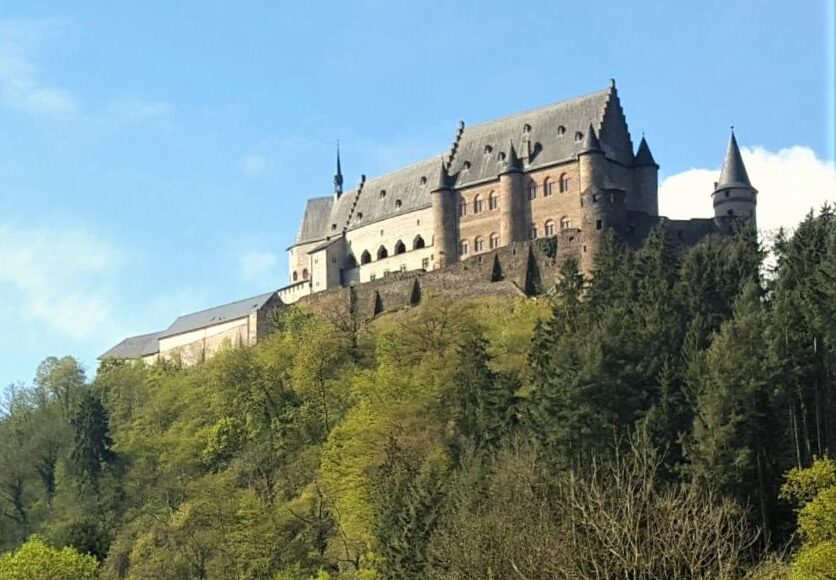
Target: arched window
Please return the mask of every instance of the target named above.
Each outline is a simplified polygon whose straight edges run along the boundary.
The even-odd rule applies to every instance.
[[[574,138],[575,141],[577,142],[581,142],[583,139],[583,133],[579,132],[576,132]]]
[[[367,264],[371,262],[371,256],[369,252],[368,251],[364,251],[361,256],[361,264]]]
[[[400,209],[402,206],[402,201],[399,199],[398,198],[395,202],[395,207],[396,209]]]
[[[560,125],[557,130],[557,134],[560,136],[564,135],[566,131],[566,130],[565,126]]]
[[[459,216],[462,217],[467,215],[467,201],[463,196],[462,198],[459,205]]]
[[[562,193],[566,192],[569,190],[571,183],[570,177],[566,173],[562,173],[559,179],[559,191]]]
[[[546,197],[551,196],[553,192],[552,185],[553,185],[550,179],[551,178],[546,177],[543,184],[543,193],[544,197]]]
[[[495,249],[499,247],[499,235],[496,233],[491,233],[489,239],[489,248],[491,249]]]
[[[571,220],[567,217],[569,216],[563,216],[560,221],[560,229],[561,231],[569,229],[572,227]]]
[[[532,181],[529,184],[528,192],[529,198],[529,200],[533,200],[536,199],[537,195],[537,186],[536,182]]]
[[[298,272],[296,271],[295,270],[292,274],[292,278],[293,282],[297,282],[298,280]]]
[[[463,255],[467,255],[469,251],[469,244],[467,240],[462,240],[460,243],[460,254]]]
[[[302,274],[302,276],[303,280],[307,280],[309,276],[309,273],[307,269],[303,269]]]
[[[349,254],[346,258],[345,264],[346,268],[347,269],[351,269],[356,268],[357,265],[355,256],[353,254]]]
[[[385,246],[381,245],[378,250],[377,253],[377,259],[380,260],[388,257],[388,252]]]
[[[545,235],[548,236],[554,236],[555,234],[555,224],[554,220],[549,220],[545,222]]]
[[[482,237],[477,237],[475,240],[475,252],[478,253],[483,251],[484,249],[484,241]]]
[[[406,252],[406,247],[404,243],[400,240],[399,239],[395,245],[394,254],[397,255],[402,254]]]
[[[530,239],[536,239],[538,236],[538,232],[536,224],[532,224],[530,228]]]
[[[490,210],[494,210],[498,208],[498,197],[496,193],[492,191],[489,195],[489,201],[488,205]]]
[[[413,244],[413,248],[414,250],[421,249],[425,247],[425,242],[423,238],[419,235],[414,239]]]
[[[477,195],[474,199],[474,213],[477,214],[482,212],[484,208],[484,203],[482,198],[481,195]]]

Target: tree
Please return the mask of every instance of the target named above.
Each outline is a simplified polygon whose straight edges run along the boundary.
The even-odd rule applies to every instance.
[[[71,456],[72,464],[80,483],[90,485],[94,490],[98,490],[98,482],[103,468],[114,461],[116,457],[111,449],[112,445],[108,415],[99,398],[91,390],[87,389],[80,394],[78,407],[71,421],[74,430],[73,445]]]
[[[13,553],[0,555],[0,578],[7,580],[95,580],[98,576],[98,563],[93,556],[80,553],[71,548],[56,549],[48,545],[43,538],[34,535],[26,543]]]

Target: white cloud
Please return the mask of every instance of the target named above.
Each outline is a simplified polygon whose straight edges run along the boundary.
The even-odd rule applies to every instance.
[[[169,104],[161,101],[149,101],[131,98],[122,100],[116,100],[109,102],[106,109],[110,118],[114,121],[121,124],[134,123],[139,123],[156,120],[167,117],[171,113],[171,108]]]
[[[758,227],[762,232],[769,233],[781,227],[792,228],[800,222],[811,208],[818,210],[825,202],[836,203],[836,168],[833,163],[818,158],[813,150],[804,146],[793,146],[773,153],[761,147],[742,148],[741,152],[752,184],[759,191],[757,211]],[[713,169],[691,169],[668,177],[661,183],[659,192],[660,214],[677,219],[686,219],[692,217],[713,217],[711,194],[720,171],[720,167]]]
[[[18,303],[21,314],[26,318],[39,320],[58,332],[75,339],[83,339],[109,332],[113,323],[112,300],[109,282],[124,261],[122,254],[94,235],[82,229],[21,228],[8,225],[0,227],[0,291],[6,285],[12,292],[2,291],[13,302]]]
[[[251,176],[257,176],[262,174],[269,168],[269,160],[264,156],[256,154],[252,154],[243,157],[240,163],[240,167],[245,174]]]
[[[245,280],[251,282],[257,282],[267,280],[273,280],[275,277],[275,269],[278,263],[278,258],[274,253],[253,251],[245,254],[239,258],[239,265],[241,277]]]
[[[51,85],[41,78],[39,70],[32,57],[34,52],[38,49],[53,24],[48,22],[17,20],[0,20],[0,102],[8,107],[51,118],[73,118],[79,113],[78,99],[69,91],[61,87]]]

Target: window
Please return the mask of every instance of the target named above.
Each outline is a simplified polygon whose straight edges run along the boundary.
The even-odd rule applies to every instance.
[[[492,233],[489,238],[489,248],[491,249],[495,249],[499,247],[499,235],[496,233]]]
[[[559,191],[562,193],[569,191],[570,187],[570,177],[564,173],[560,175],[559,182]]]
[[[481,195],[477,195],[474,199],[474,213],[477,214],[482,212],[484,208],[483,207],[484,203],[482,198]]]
[[[557,130],[557,134],[560,136],[564,135],[566,131],[566,130],[565,126],[560,125]]]
[[[303,269],[302,274],[302,276],[303,280],[307,280],[309,276],[309,273],[307,269]]]
[[[378,250],[377,253],[377,259],[379,260],[384,259],[388,257],[388,252],[385,246],[381,245]]]
[[[421,264],[422,269],[427,270],[429,269],[429,258],[423,258],[422,261],[422,266]]]
[[[560,223],[560,229],[561,231],[569,229],[571,229],[572,226],[571,221],[567,216],[565,216],[561,218]]]
[[[356,219],[357,221],[361,221],[363,218],[363,214],[362,212],[358,212]]]
[[[402,201],[399,199],[395,201],[395,207],[396,209],[400,209],[402,206]]]
[[[603,222],[601,219],[597,219],[599,220],[596,220],[596,230],[602,230],[603,228]]]
[[[414,250],[421,249],[425,247],[425,242],[422,237],[419,235],[414,239],[413,244],[413,248]]]
[[[467,203],[466,199],[462,198],[460,203],[459,206],[459,217],[463,217],[467,215]]]
[[[337,225],[336,224],[332,224],[331,226],[331,230],[334,231],[337,229]]]
[[[532,224],[530,228],[530,239],[535,239],[538,237],[538,233],[536,225]]]
[[[376,280],[376,274],[372,273],[374,274],[370,274],[369,281],[373,281]]]
[[[394,251],[395,255],[397,255],[402,254],[406,252],[406,247],[404,243],[400,240],[396,243]]]
[[[582,141],[583,137],[583,133],[579,132],[576,132],[574,138],[576,142],[578,142]]]
[[[543,188],[543,193],[544,197],[546,197],[551,196],[553,192],[552,185],[553,185],[550,179],[551,178],[546,177],[544,181]]]
[[[371,262],[371,256],[369,252],[368,251],[364,251],[361,256],[361,264],[367,264]]]
[[[492,146],[490,145],[486,145],[484,151],[484,152],[486,155],[490,154],[493,150]]]
[[[537,186],[536,182],[531,181],[529,184],[528,194],[529,200],[533,200],[536,199],[537,195]]]
[[[467,255],[469,250],[469,246],[468,241],[464,240],[460,242],[460,254],[463,255]]]
[[[298,280],[298,272],[296,271],[294,271],[292,275],[292,278],[293,282],[297,282]]]
[[[399,271],[402,272],[406,272],[407,268],[406,264],[401,264],[399,267]]]
[[[730,192],[728,191],[723,192],[725,193],[725,197],[728,198],[730,197]]]
[[[426,176],[422,176],[420,179],[420,185],[426,185],[427,181],[427,177]]]
[[[495,192],[491,192],[489,196],[489,201],[488,205],[490,210],[494,210],[498,208],[498,197],[496,193]]]
[[[386,190],[384,189],[379,192],[379,198],[381,199],[385,198],[386,194]]]
[[[549,220],[545,222],[545,235],[548,236],[554,236],[555,234],[555,223],[553,220]]]
[[[482,252],[484,249],[484,241],[482,237],[477,237],[475,240],[475,252]]]
[[[727,213],[729,216],[733,216],[734,215],[734,211],[731,209],[730,208],[727,212]]]

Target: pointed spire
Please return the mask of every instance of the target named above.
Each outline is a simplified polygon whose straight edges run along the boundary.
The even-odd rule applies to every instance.
[[[442,155],[440,162],[440,168],[438,176],[438,180],[436,185],[432,191],[446,191],[450,189],[450,180],[448,172]]]
[[[646,140],[643,134],[635,158],[635,165],[641,167],[658,166],[653,157]]]
[[[336,196],[339,197],[343,192],[343,178],[341,170],[340,154],[339,145],[339,141],[337,141],[337,149],[336,172],[334,178],[334,191]]]
[[[751,188],[752,186],[742,159],[734,133],[734,129],[732,127],[730,140],[727,151],[723,167],[715,191],[731,187],[746,187]]]
[[[505,172],[517,172],[522,170],[522,162],[518,155],[512,141],[510,143],[509,150],[507,155],[506,162],[506,167]]]
[[[602,152],[600,143],[595,133],[593,125],[590,123],[587,133],[584,137],[580,153]]]

